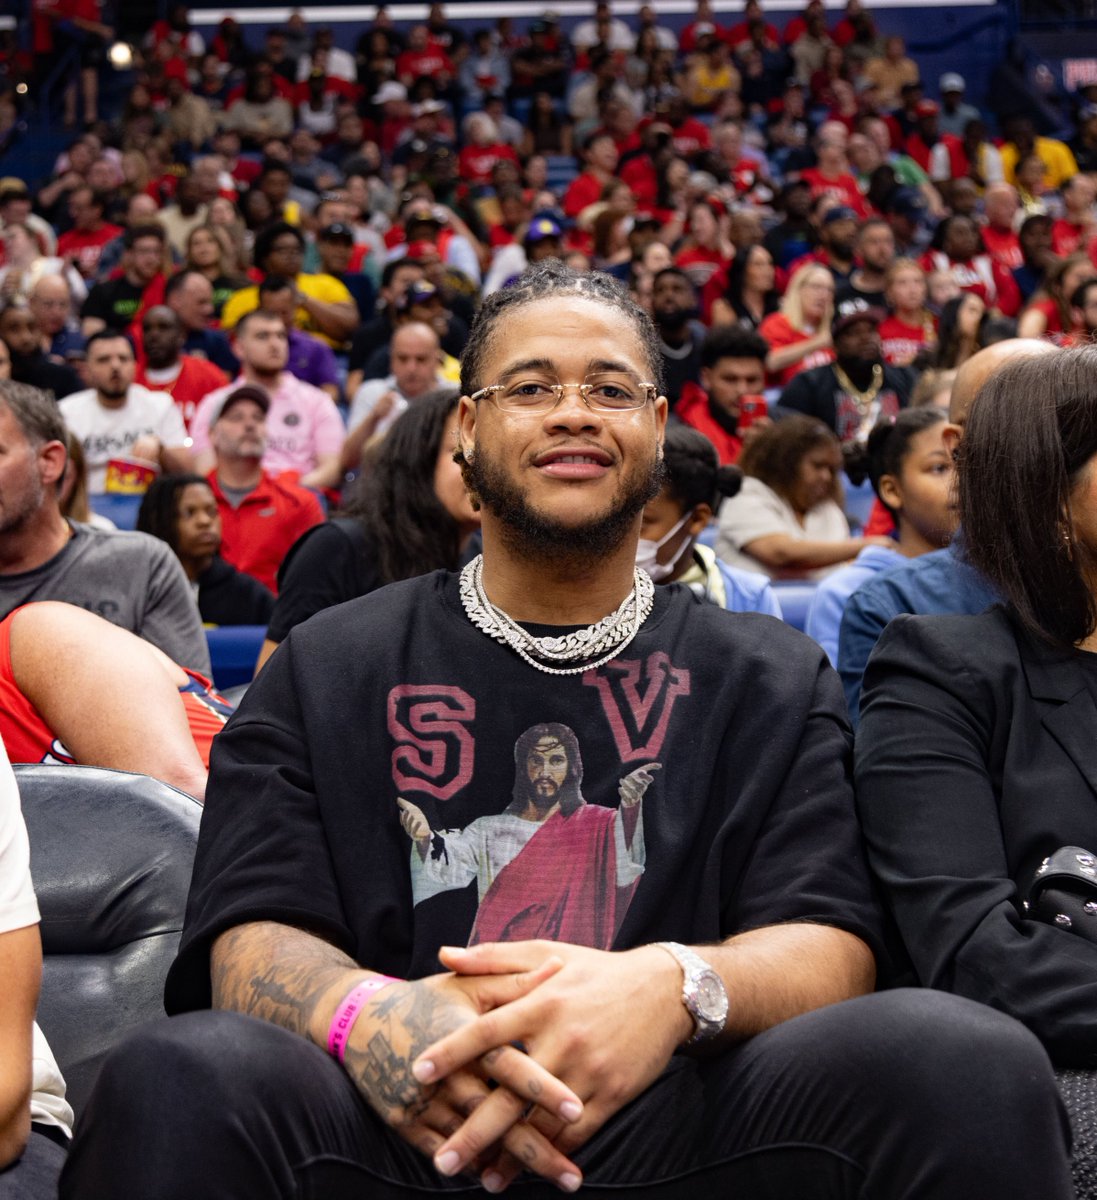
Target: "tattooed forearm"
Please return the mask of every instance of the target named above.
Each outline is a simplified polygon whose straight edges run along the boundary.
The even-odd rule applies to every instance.
[[[403,984],[384,989],[368,1007],[377,1027],[369,1042],[363,1047],[349,1046],[346,1060],[349,1071],[372,1102],[395,1126],[417,1119],[434,1089],[425,1089],[411,1074],[411,1065],[427,1047],[471,1017],[462,1015],[453,1005],[425,986],[414,984]]]
[[[357,966],[352,959],[315,936],[300,930],[270,922],[260,922],[237,927],[221,935],[215,942],[211,958],[211,970],[214,1007],[234,1010],[275,1023],[306,1037],[318,1005],[328,991]]]

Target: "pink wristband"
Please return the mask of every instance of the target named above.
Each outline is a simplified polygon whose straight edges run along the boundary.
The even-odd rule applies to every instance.
[[[380,975],[365,980],[356,985],[346,996],[335,1012],[328,1033],[328,1052],[342,1064],[344,1059],[347,1042],[354,1024],[369,997],[374,993],[393,983],[401,981],[393,977]]]

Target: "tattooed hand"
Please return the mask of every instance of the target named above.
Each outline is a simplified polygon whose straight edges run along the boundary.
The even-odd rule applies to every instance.
[[[470,1024],[464,1023],[432,1047],[413,1065],[416,1079],[438,1082],[471,1061],[481,1061],[488,1047],[504,1047],[486,1069],[504,1087],[514,1088],[511,1071],[524,1069],[513,1044],[520,1042],[531,1057],[573,1088],[584,1104],[583,1118],[566,1126],[542,1106],[530,1121],[566,1154],[579,1148],[617,1111],[646,1088],[662,1072],[676,1048],[692,1034],[693,1024],[681,1001],[681,970],[667,952],[651,945],[623,952],[607,952],[563,943],[528,941],[442,949],[441,960],[465,978],[483,979],[495,972],[532,972],[550,956],[563,958],[566,964],[514,1002],[494,1008]],[[501,1190],[517,1173],[513,1162],[492,1161],[491,1148],[509,1129],[513,1118],[494,1093],[442,1146],[441,1155],[456,1155],[457,1165],[486,1164],[483,1180],[492,1192]]]
[[[472,977],[447,974],[391,984],[373,995],[355,1022],[346,1047],[344,1066],[370,1105],[386,1123],[411,1144],[432,1158],[490,1093],[494,1103],[513,1117],[491,1152],[514,1174],[526,1168],[572,1192],[580,1185],[581,1172],[544,1134],[522,1119],[531,1103],[551,1113],[558,1122],[569,1124],[579,1119],[583,1111],[577,1095],[519,1050],[489,1048],[484,1055],[434,1084],[419,1083],[411,1072],[412,1063],[428,1046],[486,1013],[519,1000],[561,969],[564,960],[549,956],[533,970]],[[214,944],[211,961],[215,1004],[280,1024],[326,1048],[328,1030],[335,1011],[349,991],[368,974],[343,953],[305,931],[266,922],[237,927],[220,936]],[[444,1175],[479,1168],[479,1162],[441,1156],[435,1164]],[[509,1066],[507,1086],[495,1087],[487,1079],[504,1055]]]

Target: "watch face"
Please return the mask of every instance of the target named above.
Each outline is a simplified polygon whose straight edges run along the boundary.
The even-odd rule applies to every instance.
[[[702,1019],[721,1022],[726,1018],[728,1005],[727,995],[718,975],[711,971],[704,971],[696,978],[696,1002]]]

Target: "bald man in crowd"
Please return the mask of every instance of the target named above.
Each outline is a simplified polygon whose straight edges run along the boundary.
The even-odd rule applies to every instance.
[[[55,363],[66,364],[82,361],[85,353],[86,343],[75,317],[72,292],[64,274],[43,274],[31,289],[28,298],[28,307],[34,316],[43,339],[43,346],[49,358]]]
[[[369,441],[382,435],[412,402],[445,383],[440,374],[442,355],[438,334],[424,322],[413,321],[398,327],[392,336],[390,344],[390,374],[382,379],[369,380],[360,387],[353,398],[348,421],[349,432],[343,445],[342,464],[346,471],[360,466],[362,452]]]
[[[999,599],[986,580],[963,560],[962,537],[959,532],[950,547],[917,557],[867,581],[848,600],[840,628],[838,666],[854,727],[858,724],[860,695],[865,667],[879,637],[892,618],[902,613],[976,615]],[[1033,339],[1009,339],[989,346],[966,361],[958,370],[951,394],[946,444],[954,454],[959,444],[970,408],[983,384],[1005,363],[1019,357],[1059,353],[1059,349],[1045,341]]]

